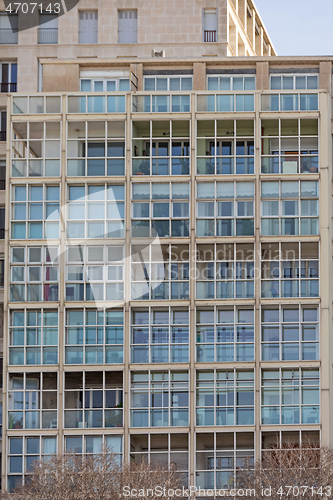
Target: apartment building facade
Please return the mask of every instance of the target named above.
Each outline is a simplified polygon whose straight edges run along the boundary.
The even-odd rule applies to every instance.
[[[127,2],[96,2],[96,9],[82,1],[64,16],[41,19],[44,23],[18,33],[17,43],[6,47],[7,81],[1,103],[7,112],[7,141],[1,152],[7,160],[5,245],[3,426],[2,487],[11,489],[28,478],[34,460],[59,452],[98,453],[104,443],[124,460],[146,458],[164,465],[175,464],[185,483],[206,489],[232,487],[243,464],[279,442],[321,442],[332,445],[331,330],[332,313],[331,258],[331,196],[332,162],[331,140],[332,58],[277,58],[252,2],[177,2],[178,22],[159,5],[153,11],[141,2],[131,10]]]

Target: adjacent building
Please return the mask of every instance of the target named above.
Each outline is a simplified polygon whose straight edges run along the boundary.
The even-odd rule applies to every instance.
[[[179,15],[175,20],[158,2],[128,10],[128,4],[96,2],[95,11],[82,1],[66,15],[48,19],[46,25],[18,33],[19,46],[6,49],[19,81],[4,83],[18,86],[2,99],[7,115],[7,180],[2,202],[6,207],[5,233],[3,431],[2,482],[9,490],[28,478],[34,460],[59,452],[98,453],[104,443],[124,460],[148,458],[166,465],[175,463],[185,483],[205,489],[232,487],[245,460],[255,459],[278,443],[316,441],[332,445],[331,325],[332,315],[331,179],[332,175],[331,106],[332,58],[278,58],[252,2],[176,2]]]

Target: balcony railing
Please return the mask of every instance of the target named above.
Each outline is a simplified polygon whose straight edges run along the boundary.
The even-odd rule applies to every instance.
[[[254,94],[252,93],[236,94],[228,92],[220,93],[203,94],[197,95],[197,112],[254,112]]]
[[[132,99],[132,112],[147,113],[181,113],[190,113],[190,95],[180,93],[169,95],[171,94],[162,94],[158,93],[154,94],[146,94],[144,95],[134,95]]]
[[[92,93],[88,95],[83,94],[77,95],[72,95],[68,96],[68,113],[125,113],[126,109],[125,95],[119,95],[116,93],[112,95],[108,94],[101,95]]]
[[[261,111],[318,111],[318,92],[306,93],[288,91],[290,92],[284,92],[272,94],[263,94],[261,97]]]
[[[5,228],[0,228],[0,240],[6,239],[5,238]]]
[[[4,179],[0,179],[0,191],[4,191],[6,188],[6,180]]]
[[[0,131],[0,142],[2,141],[6,141],[6,131]]]
[[[1,82],[0,85],[0,92],[3,93],[13,92],[17,92],[17,83]]]
[[[38,44],[57,44],[58,42],[58,28],[38,28]]]
[[[217,31],[215,30],[204,30],[204,42],[216,42],[217,40]]]
[[[13,29],[9,28],[0,28],[0,44],[17,44],[18,42],[18,29],[16,28]]]

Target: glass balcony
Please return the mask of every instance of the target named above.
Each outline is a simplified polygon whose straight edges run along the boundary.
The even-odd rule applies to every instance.
[[[12,101],[12,114],[59,114],[61,111],[61,96],[46,95],[40,96],[32,96],[28,97],[24,96],[20,96],[14,95]]]
[[[112,95],[108,94],[100,95],[84,95],[80,95],[68,96],[68,113],[73,113],[77,114],[86,113],[92,113],[96,114],[105,113],[125,113],[126,109],[125,100],[125,95],[120,95],[116,94]]]
[[[254,94],[236,94],[224,93],[222,94],[205,94],[197,96],[197,112],[254,112]]]
[[[163,94],[135,95],[132,98],[132,113],[147,113],[190,113],[190,95],[186,95],[180,93],[176,95],[174,94],[161,95]]]
[[[265,94],[261,96],[261,111],[318,111],[318,93],[283,93],[279,94]]]

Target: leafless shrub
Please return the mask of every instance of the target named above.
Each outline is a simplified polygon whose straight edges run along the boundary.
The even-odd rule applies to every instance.
[[[29,481],[24,485],[19,487],[13,492],[4,492],[1,500],[110,500],[124,498],[123,490],[125,486],[130,490],[151,490],[150,498],[158,498],[154,493],[156,486],[167,490],[181,487],[179,475],[173,467],[166,468],[158,464],[149,464],[145,461],[120,465],[118,459],[108,450],[103,450],[101,454],[90,456],[83,456],[79,454],[70,454],[54,456],[48,461],[39,461],[34,465]]]
[[[331,488],[333,484],[333,450],[326,447],[320,447],[315,443],[306,443],[302,445],[296,445],[292,443],[286,443],[271,448],[262,452],[261,460],[253,465],[245,466],[237,475],[237,488],[247,489],[254,488],[256,492],[256,499],[284,500],[294,498],[314,500],[333,495]],[[242,498],[251,498],[249,495]]]

